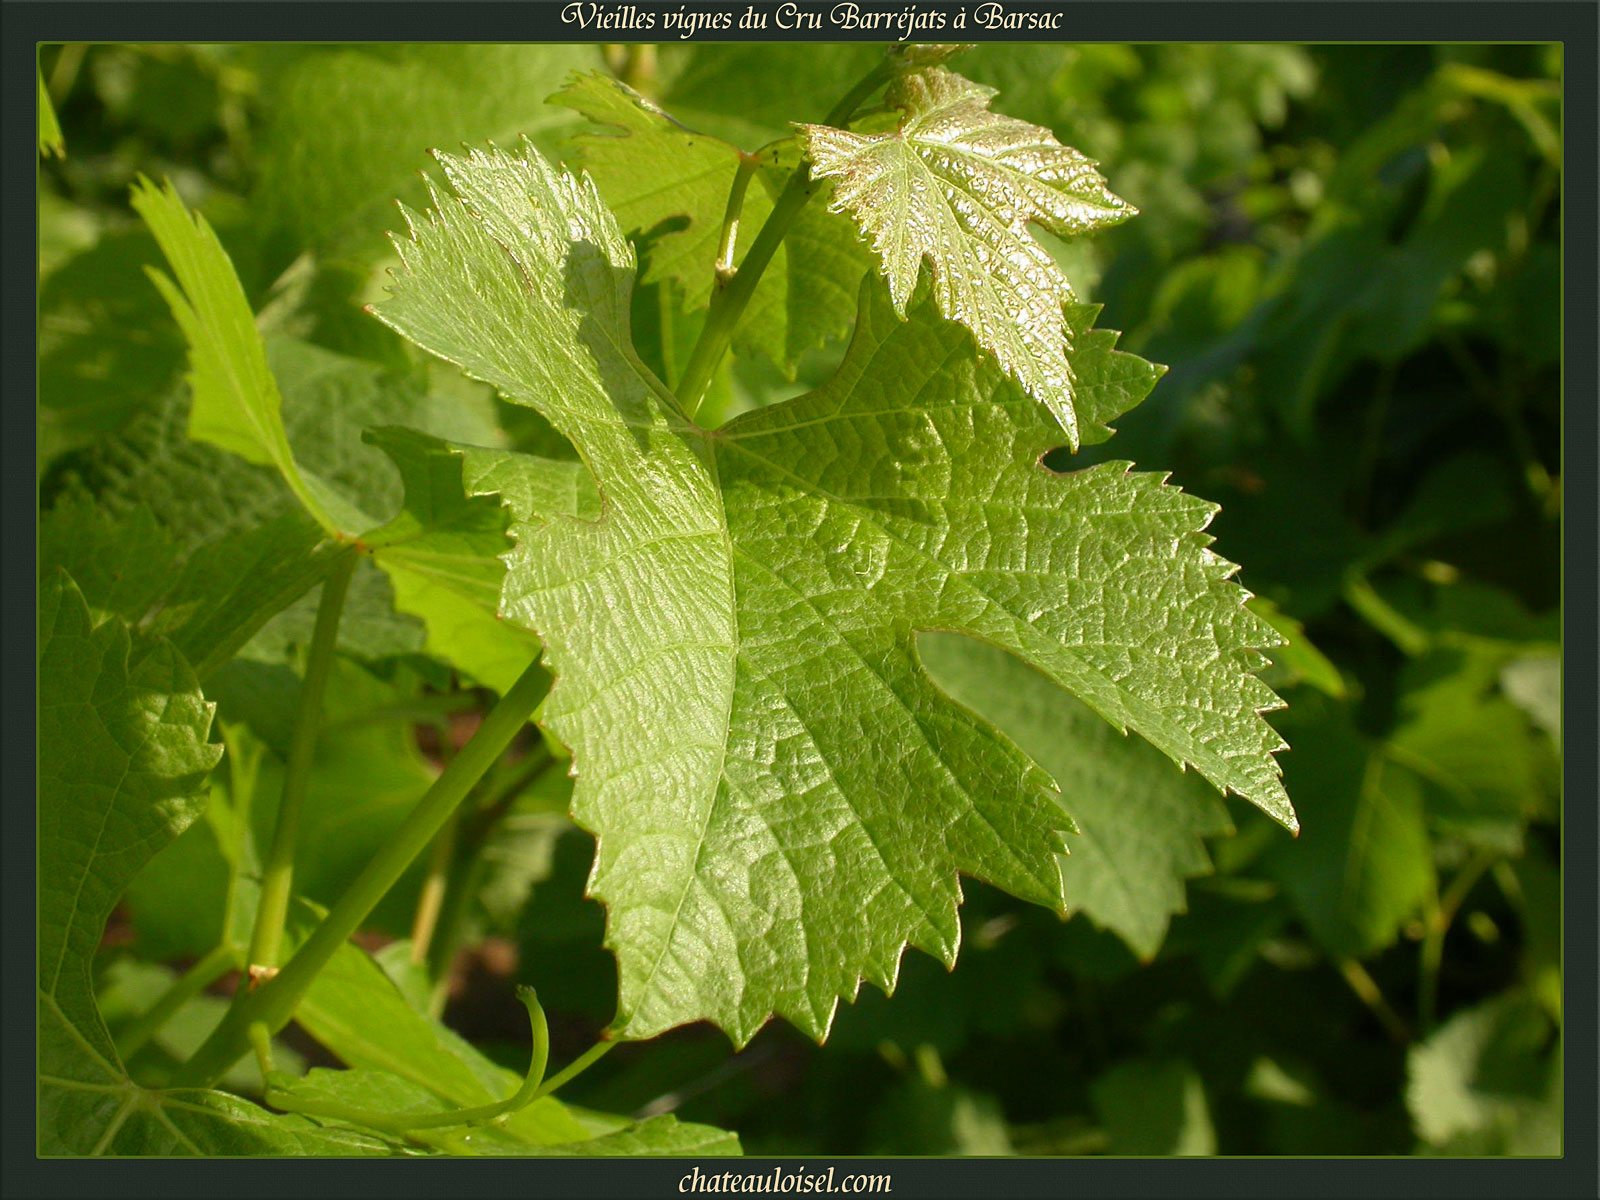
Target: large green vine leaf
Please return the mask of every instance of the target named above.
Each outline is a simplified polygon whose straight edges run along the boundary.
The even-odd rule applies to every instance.
[[[713,1019],[741,1044],[775,1011],[819,1038],[863,977],[890,991],[906,943],[953,963],[959,939],[959,871],[988,880],[1020,897],[1061,908],[1060,831],[1069,824],[1043,771],[984,722],[937,691],[916,659],[917,630],[965,632],[1023,657],[1120,729],[1134,728],[1169,755],[1293,825],[1272,754],[1282,743],[1259,715],[1279,701],[1252,673],[1276,636],[1242,606],[1245,595],[1202,533],[1214,507],[1117,463],[1059,476],[1043,465],[1061,430],[925,298],[900,322],[880,284],[865,285],[855,341],[835,378],[818,391],[705,432],[692,424],[631,349],[628,324],[633,254],[591,181],[554,170],[530,150],[440,157],[458,199],[435,192],[431,214],[406,213],[412,236],[398,241],[404,268],[378,315],[412,340],[538,410],[576,446],[597,487],[602,511],[594,520],[548,511],[515,523],[503,607],[541,634],[556,681],[541,719],[574,754],[574,817],[600,837],[590,890],[609,906],[608,941],[620,958],[619,1035],[642,1038],[695,1018]]]
[[[940,312],[968,327],[984,349],[1054,414],[1075,450],[1079,440],[1068,330],[1061,307],[1075,299],[1069,281],[1026,228],[1032,221],[1067,236],[1119,223],[1136,211],[1110,192],[1089,158],[1059,143],[1047,129],[988,111],[995,91],[937,67],[900,77],[889,87],[887,102],[905,113],[897,130],[873,135],[808,124],[800,129],[816,177],[836,180],[833,208],[851,213],[881,259],[897,311],[904,315],[916,288],[923,258],[930,260]]]
[[[129,634],[119,618],[92,625],[89,609],[69,576],[58,570],[43,583],[40,600],[39,853],[39,1152],[46,1155],[154,1154],[381,1153],[383,1145],[359,1133],[320,1130],[304,1119],[278,1116],[225,1093],[197,1089],[147,1090],[128,1078],[94,1001],[91,966],[106,920],[123,889],[146,861],[198,816],[205,804],[204,778],[220,757],[221,747],[207,742],[212,715],[187,665],[168,642],[158,641],[130,650]]]

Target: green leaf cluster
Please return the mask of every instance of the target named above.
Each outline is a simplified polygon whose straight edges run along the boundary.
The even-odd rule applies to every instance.
[[[719,1153],[1090,1154],[1558,1153],[1561,1110],[1559,435],[1560,60],[1538,47],[986,46],[932,52],[684,43],[672,46],[46,47],[40,67],[40,449],[40,1148],[43,1154],[696,1155]],[[470,1116],[536,1084],[512,985],[535,984],[554,1039],[559,1088],[489,1122]],[[283,954],[251,963],[268,874],[293,867]],[[290,1017],[338,1068],[275,1035]]]

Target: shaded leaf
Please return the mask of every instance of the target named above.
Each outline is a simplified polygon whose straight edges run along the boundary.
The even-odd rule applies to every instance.
[[[1111,1153],[1121,1155],[1209,1156],[1217,1152],[1216,1137],[1201,1080],[1189,1063],[1181,1061],[1130,1060],[1114,1067],[1091,1085],[1094,1102],[1109,1133]]]
[[[918,1077],[911,1077],[889,1092],[871,1116],[873,1152],[895,1155],[918,1155],[1002,1157],[1016,1153],[1006,1126],[1004,1111],[993,1095],[951,1085],[933,1086]]]
[[[1324,949],[1336,956],[1363,957],[1392,945],[1402,924],[1434,893],[1436,878],[1421,797],[1411,775],[1388,762],[1382,753],[1338,718],[1295,727],[1295,750],[1285,765],[1287,781],[1294,790],[1305,827],[1297,841],[1271,844],[1261,863],[1268,874],[1279,882],[1288,901]]]
[[[647,254],[642,284],[672,279],[680,286],[687,310],[704,309],[710,301],[724,212],[743,155],[738,147],[689,129],[618,81],[595,73],[576,79],[553,99],[620,133],[579,137],[582,165],[593,177],[624,231],[643,236]],[[796,361],[807,350],[844,337],[859,284],[871,261],[849,221],[816,202],[807,205],[762,275],[735,336],[735,349],[759,351],[792,376]],[[795,165],[769,149],[747,191],[739,220],[735,262],[739,261],[762,226]]]
[[[955,698],[991,720],[1051,774],[1061,791],[1061,802],[1080,834],[1067,840],[1069,855],[1061,863],[1065,912],[1084,911],[1097,925],[1114,930],[1140,957],[1151,958],[1161,945],[1171,915],[1185,910],[1184,880],[1212,870],[1201,838],[1232,831],[1220,797],[1201,778],[1180,773],[1171,761],[1145,742],[1119,735],[1110,725],[1037,672],[996,649],[965,638],[923,636],[917,647],[935,681]]]
[[[1387,750],[1397,764],[1414,773],[1426,788],[1429,816],[1442,828],[1512,855],[1519,853],[1527,817],[1542,808],[1532,752],[1532,734],[1527,716],[1496,689],[1499,664],[1510,656],[1502,650],[1440,648],[1409,664],[1401,676],[1400,713]]]
[[[1436,1151],[1453,1154],[1557,1155],[1562,1148],[1560,1046],[1548,1018],[1531,998],[1511,992],[1459,1013],[1409,1053],[1406,1098],[1419,1138]]]
[[[498,501],[482,496],[468,496],[463,478],[464,458],[443,442],[409,429],[386,427],[368,432],[365,440],[383,450],[399,469],[405,492],[400,511],[384,525],[361,538],[394,585],[397,608],[422,618],[429,630],[427,649],[491,688],[504,692],[539,654],[539,641],[525,630],[499,618],[500,592],[506,569],[501,557],[511,546],[506,534],[507,515]]]
[[[262,132],[256,202],[266,219],[283,230],[297,248],[309,244],[343,259],[373,260],[384,253],[379,213],[397,195],[421,195],[416,179],[430,149],[528,136],[547,151],[576,124],[570,115],[545,103],[569,73],[599,65],[596,47],[581,45],[374,44],[352,45],[280,45],[260,48],[266,124]]]
[[[42,68],[36,68],[37,80],[37,135],[38,153],[42,156],[65,157],[65,143],[50,95],[42,74]]]

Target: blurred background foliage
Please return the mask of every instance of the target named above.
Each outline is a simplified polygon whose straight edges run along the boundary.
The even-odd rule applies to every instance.
[[[700,1026],[619,1050],[572,1087],[572,1100],[617,1112],[668,1112],[738,1130],[750,1153],[1063,1154],[1548,1154],[1560,1152],[1562,1006],[1560,872],[1561,57],[1557,46],[1095,45],[979,45],[951,65],[1000,89],[996,109],[1046,126],[1090,155],[1143,215],[1092,243],[1052,246],[1105,327],[1172,371],[1110,441],[1077,459],[1127,458],[1223,505],[1212,531],[1263,613],[1291,638],[1269,675],[1290,706],[1274,719],[1294,749],[1281,759],[1305,832],[1296,840],[1234,802],[1181,829],[1176,901],[1119,921],[1110,907],[1063,922],[969,881],[962,960],[953,972],[908,954],[893,1000],[867,989],[820,1049],[776,1023],[736,1056],[720,1033]],[[45,47],[40,67],[66,146],[40,166],[40,554],[85,576],[122,554],[114,609],[139,617],[138,568],[281,516],[286,499],[271,476],[183,438],[182,341],[143,269],[160,257],[126,202],[136,176],[167,177],[218,227],[269,333],[297,455],[331,477],[383,483],[360,428],[393,419],[459,439],[564,452],[543,422],[426,363],[359,309],[381,289],[394,196],[418,201],[426,147],[530,136],[543,151],[568,155],[582,119],[543,102],[574,70],[613,69],[686,123],[752,149],[823,113],[878,52],[859,46],[69,46]],[[566,779],[510,764],[464,829],[431,958],[446,978],[429,1002],[470,1039],[515,1065],[527,1030],[511,986],[534,981],[552,1017],[557,1056],[583,1049],[614,1012],[615,981],[598,907],[581,896],[593,844],[565,820]],[[453,680],[374,571],[355,590],[318,765],[303,881],[321,902],[410,805],[474,722],[486,694]],[[216,940],[208,894],[248,843],[227,827],[228,794],[252,790],[256,828],[267,830],[312,597],[280,616],[207,686],[243,765],[216,782],[220,803],[136,883],[106,939],[102,1003],[113,1029]],[[721,415],[792,394],[830,371],[840,346],[811,353],[791,381],[755,360],[725,368],[712,398]],[[640,352],[658,362],[695,332],[666,283],[639,290]],[[370,944],[404,984],[421,865],[379,913]],[[218,996],[202,995],[135,1062],[154,1079],[217,1017]]]

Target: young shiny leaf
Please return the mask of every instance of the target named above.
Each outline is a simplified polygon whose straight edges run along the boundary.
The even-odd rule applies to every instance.
[[[832,208],[851,213],[882,262],[896,309],[903,317],[915,291],[923,259],[930,261],[939,311],[970,329],[978,343],[1054,415],[1076,450],[1079,436],[1069,330],[1060,310],[1075,297],[1068,280],[1026,227],[1032,221],[1063,237],[1116,224],[1135,214],[1134,208],[1110,192],[1089,158],[1057,141],[1048,130],[988,111],[994,91],[938,67],[897,78],[888,91],[887,102],[905,114],[897,130],[869,135],[812,124],[800,127],[815,177],[836,180]]]

